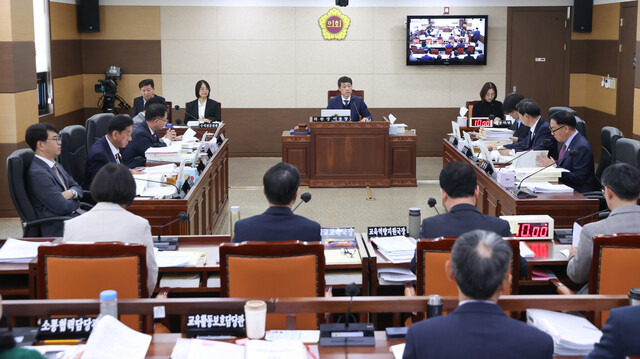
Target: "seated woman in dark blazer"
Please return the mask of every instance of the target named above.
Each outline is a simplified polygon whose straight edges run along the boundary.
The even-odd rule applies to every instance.
[[[480,92],[481,101],[475,102],[473,106],[472,117],[490,117],[490,115],[494,115],[497,118],[503,119],[504,117],[502,107],[502,103],[494,99],[497,98],[497,89],[495,84],[491,82],[485,83]]]
[[[204,80],[200,80],[196,83],[195,90],[196,100],[187,103],[186,105],[185,122],[196,121],[196,119],[201,122],[221,121],[220,106],[215,100],[209,99],[210,91],[211,91],[209,83]]]

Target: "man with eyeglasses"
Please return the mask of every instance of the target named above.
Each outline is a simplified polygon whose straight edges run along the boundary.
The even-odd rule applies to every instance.
[[[540,107],[537,102],[531,99],[523,99],[515,106],[518,112],[519,118],[530,130],[529,134],[522,141],[512,144],[506,145],[499,150],[501,155],[512,155],[516,152],[528,150],[548,150],[548,155],[556,159],[558,154],[557,143],[551,132],[549,123],[541,115]]]
[[[574,116],[565,110],[554,113],[550,120],[550,127],[552,134],[557,141],[563,144],[557,159],[553,158],[549,156],[539,155],[537,161],[540,166],[546,166],[551,165],[569,170],[571,172],[563,172],[560,181],[580,193],[592,191],[596,188],[596,180],[594,174],[594,156],[590,145],[587,139],[576,130],[576,120]]]
[[[181,139],[175,135],[175,130],[168,130],[163,138],[159,138],[158,130],[162,129],[168,121],[167,118],[168,111],[166,106],[162,104],[157,103],[149,105],[145,110],[145,122],[139,125],[132,133],[132,139],[125,148],[122,155],[124,164],[131,168],[146,166],[146,160],[145,153],[148,148],[153,147],[164,147],[171,144],[172,141]]]
[[[26,132],[25,141],[36,154],[27,173],[27,187],[30,200],[38,218],[43,218],[59,216],[75,217],[81,213],[79,199],[84,195],[82,189],[77,183],[64,169],[61,165],[55,162],[56,158],[61,153],[61,143],[57,130],[52,124],[40,123],[29,126]],[[63,221],[43,223],[40,225],[42,237],[61,237],[63,233]]]

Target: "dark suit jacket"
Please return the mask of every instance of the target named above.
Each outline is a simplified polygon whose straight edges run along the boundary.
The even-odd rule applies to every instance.
[[[530,131],[529,127],[520,122],[519,127],[517,121],[514,121],[512,125],[508,128],[513,131],[514,131],[513,136],[518,138],[518,142],[523,141],[525,137],[529,135]]]
[[[512,144],[505,145],[504,147],[514,149],[517,153],[525,150],[549,150],[548,154],[550,157],[557,158],[558,153],[557,142],[551,132],[549,123],[541,116],[536,125],[533,138],[532,140],[529,132],[522,141]],[[544,142],[548,139],[548,141]]]
[[[134,98],[132,111],[131,118],[135,117],[140,112],[144,111],[144,101],[142,95],[138,97]],[[153,96],[162,99],[162,101],[166,101],[163,97],[156,95]]]
[[[106,136],[103,136],[94,143],[88,151],[85,173],[85,182],[88,189],[93,179],[101,167],[110,162],[116,162],[115,158],[108,143]]]
[[[572,172],[562,174],[561,178],[561,182],[581,193],[591,191],[595,189],[596,181],[594,173],[594,156],[590,145],[586,138],[576,131],[576,135],[571,142],[563,159],[558,159],[558,167],[564,168]],[[570,156],[570,151],[575,151],[575,156]]]
[[[612,359],[623,359],[627,356],[640,355],[640,342],[638,339],[638,333],[640,333],[640,306],[630,306],[612,309],[608,318],[602,330],[603,334],[599,342],[595,346],[593,351],[585,359],[597,359],[601,358]]]
[[[275,241],[288,241],[292,240],[309,241],[321,241],[320,225],[316,222],[295,214],[289,208],[283,207],[270,207],[262,214],[241,220],[235,223],[233,242],[254,241],[266,242]]]
[[[205,115],[204,117],[212,121],[221,121],[220,107],[219,103],[211,99],[207,99],[205,110]],[[195,121],[199,119],[198,108],[198,99],[187,103],[185,112],[190,114],[194,117],[185,114],[185,123],[189,121]]]
[[[420,233],[420,238],[436,238],[441,236],[450,237],[457,237],[467,232],[478,229],[488,230],[495,232],[501,236],[506,237],[511,236],[510,227],[508,222],[499,218],[483,214],[474,206],[467,204],[459,204],[451,208],[449,212],[427,218],[422,221],[422,225]],[[416,273],[416,256],[415,253],[410,265],[412,272]]]
[[[496,118],[504,119],[504,114],[502,108],[502,102],[495,100],[490,103],[485,101],[478,101],[474,103],[472,111],[472,117],[488,117],[493,114]]]
[[[27,174],[27,188],[32,205],[39,218],[59,216],[74,216],[78,215],[74,211],[80,207],[79,198],[67,200],[61,194],[65,189],[54,172],[45,162],[35,156]],[[63,234],[63,221],[41,224],[41,234],[45,237],[61,237]],[[64,169],[61,165],[58,165],[59,172],[65,183],[67,189],[74,189],[80,198],[83,193],[82,189],[76,182]]]
[[[525,358],[540,359],[553,357],[553,342],[551,337],[545,333],[523,322],[507,317],[502,309],[497,304],[481,302],[469,302],[460,306],[448,315],[429,319],[416,323],[409,327],[403,359],[413,359],[446,358],[450,359],[463,358],[473,358],[477,359],[488,358]]]
[[[328,103],[327,109],[351,109],[351,121],[355,122],[360,121],[360,117],[366,117],[372,119],[371,115],[366,104],[364,103],[363,99],[359,97],[352,94],[350,100],[348,107],[344,105],[341,94],[330,99]]]
[[[142,166],[145,166],[146,162],[145,151],[152,146],[159,147],[166,147],[165,143],[161,141],[157,132],[155,132],[156,137],[154,140],[151,134],[150,129],[145,121],[132,132],[132,139],[122,153],[124,164],[131,168]]]

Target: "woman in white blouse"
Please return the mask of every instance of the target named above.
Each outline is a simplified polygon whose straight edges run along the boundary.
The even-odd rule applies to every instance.
[[[209,83],[204,80],[200,80],[196,83],[195,90],[195,94],[197,99],[186,104],[185,122],[194,121],[204,122],[221,121],[220,106],[218,102],[209,98],[211,90]]]

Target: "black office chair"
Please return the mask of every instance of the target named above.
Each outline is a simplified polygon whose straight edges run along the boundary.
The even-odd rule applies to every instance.
[[[21,149],[13,152],[7,159],[7,171],[9,190],[13,203],[22,221],[23,233],[23,237],[41,237],[40,223],[62,221],[72,218],[65,216],[60,216],[44,218],[38,218],[29,198],[26,183],[27,173],[34,157],[34,152],[30,149]]]
[[[568,107],[562,106],[554,106],[549,108],[548,113],[548,120],[550,120],[553,115],[557,112],[562,111],[566,111],[572,114],[576,119],[576,129],[582,136],[587,137],[587,131],[586,122],[579,117],[577,115],[576,111]],[[561,144],[558,145],[562,146]]]
[[[632,139],[626,138],[621,138],[616,141],[615,146],[615,163],[626,163],[636,167],[636,168],[640,168],[640,141]]]
[[[576,115],[576,111],[568,107],[562,106],[554,106],[549,108],[548,113],[549,119],[551,118],[554,113],[561,111],[566,111],[570,113],[575,116]]]
[[[622,132],[617,128],[610,126],[604,126],[601,131],[601,153],[600,160],[597,167],[595,175],[599,182],[602,174],[607,167],[615,162],[615,145],[618,139],[625,137]]]
[[[75,179],[78,184],[84,188],[85,167],[88,150],[86,146],[86,128],[80,125],[72,125],[64,128],[59,134],[61,141],[61,152],[58,157],[58,161],[69,174]]]
[[[86,147],[87,151],[99,138],[107,134],[109,120],[115,115],[112,113],[100,113],[92,116],[86,121]]]

